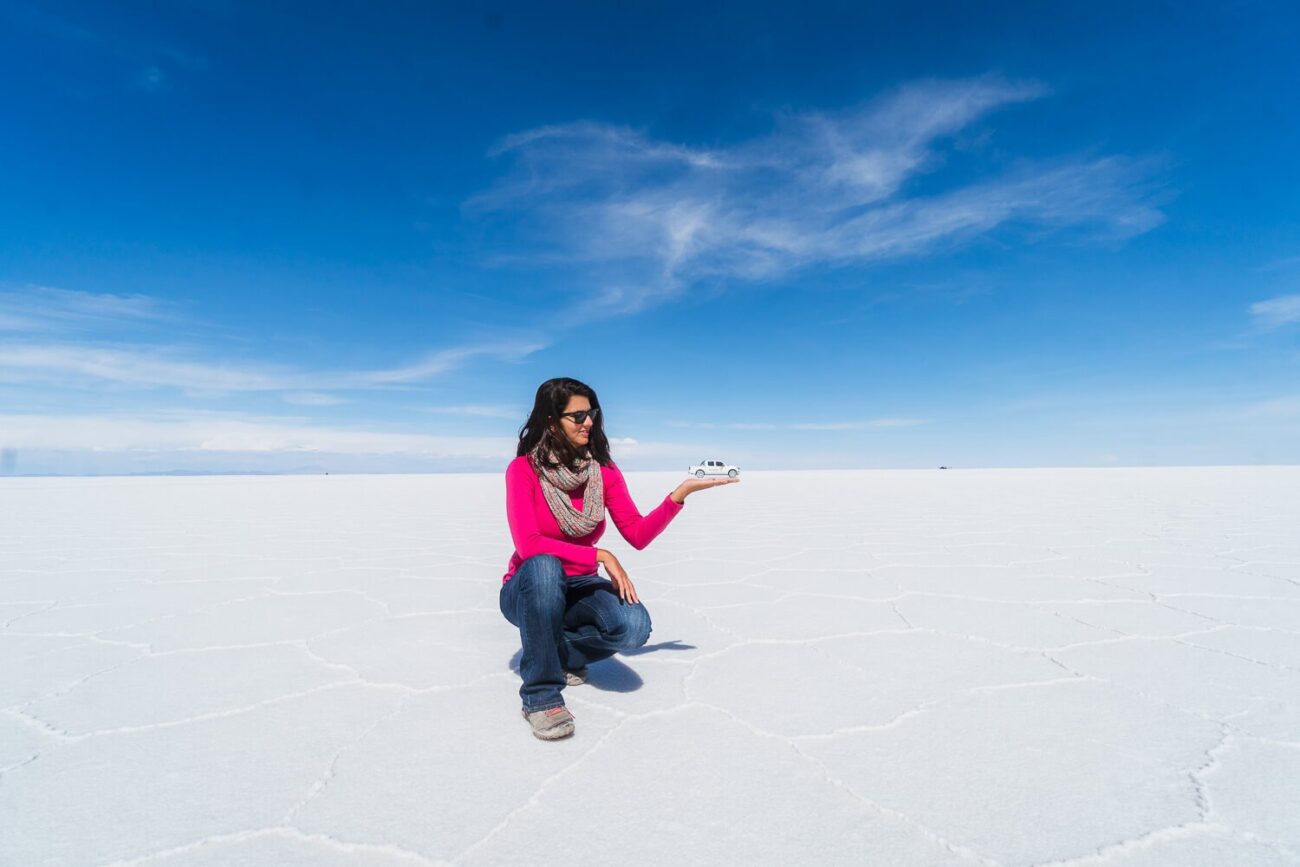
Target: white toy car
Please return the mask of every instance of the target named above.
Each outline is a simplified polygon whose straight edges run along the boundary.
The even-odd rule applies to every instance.
[[[688,467],[688,473],[698,478],[703,478],[709,475],[724,475],[734,479],[738,476],[740,468],[732,465],[727,465],[719,461],[708,460],[694,466]]]

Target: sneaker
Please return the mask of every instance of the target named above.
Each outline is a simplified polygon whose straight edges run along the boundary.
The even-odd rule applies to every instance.
[[[523,711],[523,716],[531,725],[535,736],[540,739],[550,740],[563,738],[574,734],[574,717],[564,705],[534,712]]]
[[[586,666],[576,670],[565,670],[566,686],[575,686],[585,684],[588,674],[588,669]]]

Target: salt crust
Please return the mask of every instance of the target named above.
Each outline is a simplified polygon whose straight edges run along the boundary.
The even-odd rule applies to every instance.
[[[579,726],[572,740],[537,743],[518,715],[518,635],[497,612],[497,593],[510,549],[495,475],[158,479],[0,479],[0,660],[0,865],[481,865],[617,859],[622,865],[743,864],[1267,865],[1300,863],[1300,521],[1300,468],[1244,468],[746,473],[741,485],[696,495],[665,534],[641,553],[608,536],[651,610],[655,629],[645,649],[592,666],[589,683],[565,693]],[[648,509],[676,482],[676,475],[628,473],[634,499]]]

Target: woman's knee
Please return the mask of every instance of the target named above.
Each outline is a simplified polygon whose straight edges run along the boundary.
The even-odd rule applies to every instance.
[[[624,622],[623,649],[628,650],[639,648],[646,643],[652,630],[652,624],[648,611],[642,603],[625,606],[623,618]]]
[[[561,561],[553,555],[539,554],[524,560],[510,580],[521,582],[517,589],[527,596],[536,600],[559,601],[562,605],[565,595],[565,573]]]

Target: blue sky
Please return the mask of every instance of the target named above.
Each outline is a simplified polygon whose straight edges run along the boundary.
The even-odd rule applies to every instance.
[[[1296,463],[1300,458],[1300,62],[1300,14],[1287,4],[735,4],[470,4],[0,3],[0,473],[500,470],[539,381],[574,375],[598,389],[617,461],[629,469],[673,469],[712,456],[752,468],[799,468]]]

